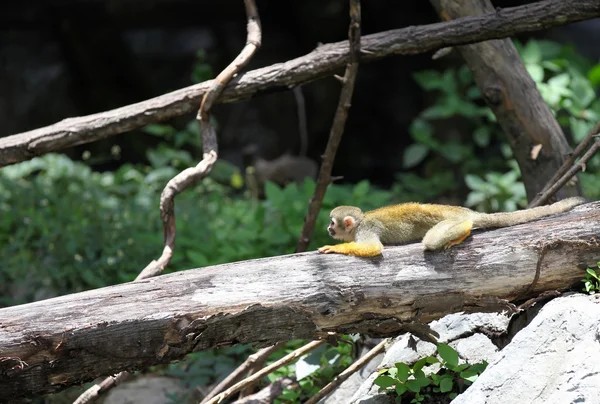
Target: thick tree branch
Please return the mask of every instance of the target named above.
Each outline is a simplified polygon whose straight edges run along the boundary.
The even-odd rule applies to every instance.
[[[388,56],[423,53],[449,46],[461,45],[511,36],[519,33],[534,31],[600,16],[600,2],[596,0],[548,0],[522,6],[498,10],[479,16],[460,18],[452,21],[421,26],[413,26],[361,37],[362,62],[377,60]],[[194,111],[207,90],[213,85],[213,81],[208,81],[145,101],[113,110],[88,116],[67,119],[50,126],[0,139],[0,167],[29,159],[35,156],[72,146],[91,142]],[[348,41],[344,41],[321,46],[305,56],[242,74],[234,79],[215,102],[220,103],[231,102],[256,96],[262,92],[283,90],[331,75],[347,63],[349,52]]]
[[[491,231],[477,232],[461,245],[442,252],[424,253],[421,244],[385,248],[381,258],[366,259],[337,255],[323,255],[313,252],[234,263],[181,272],[0,310],[0,401],[25,395],[49,393],[105,375],[180,359],[190,352],[239,343],[256,343],[263,347],[283,340],[326,338],[329,332],[360,333],[382,336],[395,335],[410,328],[414,321],[428,322],[452,312],[494,310],[512,307],[503,300],[528,299],[545,291],[565,288],[583,279],[585,267],[600,260],[600,201],[578,207],[570,212],[527,224]]]

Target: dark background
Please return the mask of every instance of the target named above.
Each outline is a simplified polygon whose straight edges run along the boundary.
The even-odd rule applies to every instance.
[[[216,74],[236,56],[245,43],[246,25],[243,2],[230,0],[210,1],[187,0],[103,1],[94,0],[62,1],[8,1],[0,15],[0,136],[18,133],[54,123],[64,118],[100,112],[150,98],[192,84],[191,75],[197,50],[204,49],[208,63]],[[415,116],[429,104],[425,94],[411,77],[413,72],[429,68],[441,68],[462,63],[457,53],[436,62],[428,54],[391,57],[378,62],[361,65],[351,111],[333,172],[352,182],[365,178],[381,185],[388,185],[402,168],[401,152],[411,141],[407,129]],[[347,37],[348,21],[347,2],[318,0],[300,1],[258,0],[258,4],[263,30],[263,45],[246,69],[250,70],[304,55],[321,43],[340,41]],[[241,149],[251,143],[257,144],[261,157],[272,159],[287,151],[297,153],[299,149],[297,107],[292,93],[288,90],[233,104],[218,105],[213,109],[219,125],[221,157],[242,166]],[[437,22],[438,18],[427,1],[392,1],[372,0],[362,4],[362,33],[367,34],[401,27]],[[324,147],[339,95],[339,83],[332,77],[303,86],[309,133],[308,156],[318,161]],[[99,170],[113,169],[124,162],[144,162],[146,148],[160,141],[138,130],[64,151],[77,160],[86,149],[96,156],[109,156],[93,160],[90,165]],[[599,58],[600,48],[594,40],[600,33],[600,23],[598,19],[537,33],[535,37],[575,43],[579,51],[588,57]],[[181,128],[195,116],[190,115],[168,122]],[[110,158],[110,147],[117,144],[121,147],[120,159]],[[520,5],[520,1],[495,1],[494,5],[501,7]]]

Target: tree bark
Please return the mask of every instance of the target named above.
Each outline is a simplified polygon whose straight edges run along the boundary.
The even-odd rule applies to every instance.
[[[563,163],[571,150],[556,119],[538,91],[535,83],[528,72],[511,40],[506,38],[457,47],[459,51],[473,72],[475,80],[487,105],[492,109],[506,136],[521,170],[524,183],[529,201],[533,200]],[[472,15],[481,15],[493,12],[494,8],[489,0],[430,0],[443,20],[450,20]],[[571,185],[567,184],[557,194],[558,199],[579,195],[582,191],[577,183]],[[535,145],[542,145],[541,151],[535,159],[531,157],[531,152]]]
[[[519,33],[533,31],[600,16],[600,0],[547,0],[522,6],[493,11],[485,15],[468,17],[424,26],[413,26],[365,36],[361,38],[361,62],[367,62],[394,55],[417,54],[436,50],[443,47],[461,45],[510,36]],[[59,149],[92,142],[191,112],[197,109],[204,94],[214,84],[211,80],[145,101],[98,114],[66,119],[53,125],[0,139],[0,167],[26,160]],[[295,86],[329,76],[348,62],[349,52],[348,40],[321,46],[305,56],[242,74],[230,82],[217,103],[232,102],[256,96],[262,93],[286,90]]]
[[[282,340],[327,338],[328,332],[369,334],[375,336],[391,336],[410,329],[414,321],[428,322],[453,312],[514,309],[508,302],[529,298],[545,291],[565,288],[580,283],[586,267],[600,260],[600,201],[579,206],[570,212],[522,225],[490,231],[478,231],[461,245],[441,252],[424,253],[420,243],[385,248],[382,257],[369,259],[338,255],[323,255],[313,252],[234,263],[180,272],[140,281],[65,296],[0,310],[0,401],[22,396],[49,393],[102,376],[180,359],[190,352],[240,343],[254,343],[262,347]]]

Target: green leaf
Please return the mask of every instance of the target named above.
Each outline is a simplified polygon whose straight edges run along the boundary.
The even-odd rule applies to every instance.
[[[488,146],[489,146],[490,141],[491,137],[491,128],[487,126],[480,126],[474,131],[473,136],[474,140],[477,145],[478,146],[484,148]]]
[[[403,168],[410,168],[415,166],[422,162],[429,153],[429,148],[422,144],[415,144],[417,143],[409,145],[404,151],[403,156]]]
[[[404,363],[400,362],[396,363],[397,375],[397,379],[403,382],[407,381],[410,374],[410,367]]]
[[[434,70],[427,70],[413,73],[413,77],[417,82],[423,89],[427,90],[442,89],[442,82],[440,73]]]
[[[400,383],[395,386],[395,390],[398,395],[401,396],[406,392],[407,388],[407,387],[404,383]]]
[[[439,151],[442,155],[453,163],[458,163],[462,161],[464,157],[467,153],[469,149],[461,144],[455,142],[451,142],[444,145]]]
[[[460,377],[472,383],[473,382],[478,378],[479,374],[471,369],[469,369],[462,372],[460,372]]]
[[[453,104],[449,103],[445,104],[440,104],[434,105],[425,109],[425,110],[421,112],[420,117],[431,120],[440,119],[444,119],[449,118],[453,116],[458,113],[456,106],[456,104],[452,103]]]
[[[482,203],[486,200],[486,196],[484,193],[477,191],[473,191],[469,193],[465,202],[465,206],[468,207],[473,207],[478,205]]]
[[[600,64],[597,64],[589,71],[587,76],[592,85],[597,86],[595,87],[600,86]]]
[[[484,191],[488,188],[488,184],[482,179],[478,176],[471,174],[467,174],[465,177],[465,181],[467,186],[472,190],[477,191]]]
[[[265,181],[265,194],[267,199],[272,202],[274,206],[278,207],[283,205],[285,202],[285,196],[283,190],[277,185],[269,181]]]
[[[413,365],[413,373],[417,374],[416,373],[421,371],[423,367],[427,364],[427,357],[425,357],[420,359]]]
[[[439,143],[433,138],[433,128],[431,124],[427,121],[419,117],[412,122],[409,131],[413,139],[416,143],[420,143],[432,148],[436,147]]]
[[[367,180],[363,180],[356,184],[353,190],[353,197],[357,199],[360,198],[364,198],[369,192],[370,188],[370,184]]]
[[[418,381],[413,379],[414,380],[408,380],[405,384],[409,391],[416,393],[420,391],[421,387],[421,385]]]
[[[397,384],[399,382],[391,377],[384,375],[380,375],[382,376],[378,376],[374,381],[374,384],[384,389],[388,388]]]
[[[442,75],[442,90],[448,95],[456,95],[457,91],[456,79],[455,76],[454,69],[446,69]]]
[[[596,279],[600,279],[599,278],[595,270],[591,268],[587,268],[586,271],[589,275]]]
[[[445,377],[447,378],[442,378],[440,381],[440,390],[442,393],[446,393],[451,391],[453,386],[453,381],[452,377]]]
[[[541,62],[542,56],[541,49],[537,41],[531,39],[525,46],[521,53],[521,56],[525,64],[537,64]]]
[[[143,130],[144,132],[152,135],[161,137],[165,137],[173,135],[177,131],[174,127],[170,125],[158,124],[151,124],[144,127]]]
[[[458,353],[453,348],[446,344],[442,343],[438,343],[437,346],[438,352],[441,358],[448,364],[452,366],[457,366],[459,359]]]
[[[458,70],[457,75],[459,83],[463,86],[473,83],[473,77],[472,72],[468,66],[469,65],[463,64]]]
[[[536,64],[525,64],[526,69],[532,78],[536,83],[540,83],[542,82],[544,77],[544,73],[543,69],[540,65]]]
[[[416,381],[422,388],[427,386],[431,384],[432,381],[424,374],[422,374],[415,378]]]
[[[578,108],[583,109],[587,107],[594,101],[596,97],[596,93],[590,81],[578,74],[576,74],[571,81],[571,88],[573,96],[573,101],[575,101]]]
[[[584,139],[589,131],[591,130],[592,126],[590,123],[582,119],[579,119],[575,117],[571,116],[569,119],[569,127],[575,141],[579,142]]]

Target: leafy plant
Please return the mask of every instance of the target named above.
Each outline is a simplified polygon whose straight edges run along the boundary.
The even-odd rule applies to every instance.
[[[417,73],[414,78],[423,89],[436,95],[433,104],[420,113],[411,125],[410,132],[414,142],[405,149],[403,156],[404,168],[422,167],[426,175],[411,174],[417,181],[402,174],[398,177],[397,192],[402,196],[407,190],[406,182],[418,182],[429,200],[445,193],[460,190],[462,186],[460,176],[451,173],[469,173],[464,177],[467,187],[471,189],[466,205],[482,210],[513,210],[517,207],[525,206],[525,195],[522,190],[518,168],[507,149],[509,149],[490,109],[483,104],[481,94],[475,85],[470,71],[465,64],[457,69],[451,68],[441,72],[430,70]],[[530,40],[524,45],[514,41],[527,69],[536,83],[542,96],[556,116],[561,126],[570,132],[575,143],[580,141],[600,118],[600,100],[595,96],[600,86],[600,65],[595,65],[577,53],[574,48],[547,41]],[[579,175],[585,194],[592,198],[600,198],[600,179],[597,174],[600,164],[600,156],[595,156],[587,165],[587,171]],[[455,131],[449,131],[447,126],[438,124],[452,119],[452,127],[461,128]],[[440,186],[441,172],[451,177]],[[504,159],[498,159],[498,147],[504,153]],[[515,195],[510,198],[509,193],[514,191]]]
[[[395,367],[380,370],[379,375],[374,381],[381,391],[393,393],[401,399],[410,397],[410,403],[420,403],[432,398],[432,394],[446,394],[451,399],[475,381],[480,374],[485,370],[487,362],[471,365],[467,363],[459,364],[459,357],[457,352],[447,344],[439,343],[437,347],[437,352],[441,360],[434,356],[428,356],[421,359],[411,366],[401,362],[396,363]]]
[[[600,119],[600,100],[596,96],[600,86],[600,64],[595,64],[577,53],[572,46],[567,46],[548,41],[537,41],[531,40],[525,45],[515,42],[527,69],[536,83],[541,95],[555,114],[561,126],[570,132],[574,143],[579,143]],[[600,182],[597,173],[600,168],[600,156],[595,156],[588,162],[585,172],[579,174],[584,192],[591,198],[600,198]]]
[[[268,376],[268,378],[271,382],[283,376],[294,377],[298,382],[298,388],[287,388],[274,402],[277,404],[289,404],[302,402],[313,396],[319,391],[337,374],[338,374],[351,364],[353,359],[354,343],[358,340],[359,336],[342,335],[339,344],[335,346],[324,345],[316,349],[310,353],[302,357],[295,363],[285,366]],[[297,348],[296,344],[287,345],[285,351],[288,353]]]
[[[584,279],[581,281],[584,283],[584,287],[583,291],[589,294],[593,294],[599,292],[600,292],[600,277],[594,269],[588,267],[586,270],[586,274]],[[600,262],[598,262],[596,267],[600,268]]]

